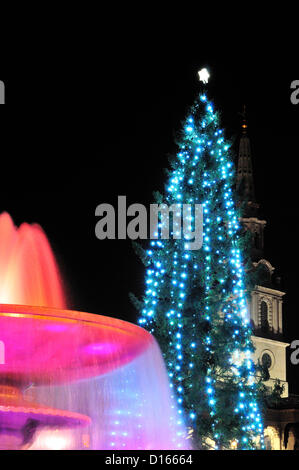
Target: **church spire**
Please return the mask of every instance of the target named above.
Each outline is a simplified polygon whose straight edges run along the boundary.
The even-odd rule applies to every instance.
[[[247,126],[246,109],[246,105],[243,105],[243,112],[241,113],[242,119],[242,133],[246,135],[247,135]]]
[[[251,149],[250,144],[250,140],[247,134],[247,126],[246,109],[244,104],[243,111],[241,114],[242,118],[242,134],[240,139],[237,169],[237,177],[236,179],[238,192],[242,200],[248,202],[248,206],[252,209],[256,209],[257,205],[255,202],[255,194],[253,177],[252,162]]]

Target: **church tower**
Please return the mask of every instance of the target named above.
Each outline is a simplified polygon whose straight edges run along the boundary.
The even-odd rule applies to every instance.
[[[286,294],[279,289],[279,284],[275,278],[274,273],[275,269],[270,262],[264,255],[265,238],[264,233],[266,226],[266,222],[260,214],[260,206],[256,199],[254,184],[252,159],[250,141],[247,131],[245,108],[242,114],[242,133],[240,138],[238,159],[236,184],[240,199],[244,204],[245,208],[241,222],[245,228],[253,234],[253,244],[251,256],[253,266],[260,269],[262,274],[258,285],[252,290],[249,308],[253,332],[252,340],[255,347],[254,360],[257,364],[258,360],[268,369],[269,379],[264,383],[271,388],[274,384],[276,378],[285,387],[279,404],[267,409],[265,420],[265,444],[267,449],[278,450],[288,450],[299,449],[299,396],[290,394],[286,373],[286,348],[290,345],[283,341],[283,296]]]
[[[242,220],[244,227],[252,232],[253,236],[252,260],[254,267],[260,267],[262,275],[260,282],[251,293],[250,314],[254,334],[252,338],[255,348],[255,362],[259,361],[268,368],[270,378],[265,384],[269,386],[273,386],[275,379],[279,379],[284,388],[283,397],[288,397],[288,384],[286,374],[286,349],[289,344],[282,341],[283,333],[283,298],[284,294],[273,281],[273,274],[275,269],[264,256],[264,234],[266,222],[260,215],[260,205],[256,202],[253,174],[252,158],[250,141],[247,130],[245,107],[242,116],[242,134],[240,138],[236,180],[237,188],[240,198],[246,204]]]

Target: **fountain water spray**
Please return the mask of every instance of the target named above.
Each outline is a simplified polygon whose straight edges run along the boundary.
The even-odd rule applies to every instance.
[[[5,360],[0,363],[0,449],[17,449],[21,448],[38,449],[164,449],[191,448],[186,438],[183,420],[178,414],[170,392],[168,378],[158,345],[152,335],[141,328],[130,323],[104,316],[66,310],[66,303],[58,268],[46,235],[38,225],[23,224],[17,229],[8,214],[4,213],[0,217],[0,340]]]

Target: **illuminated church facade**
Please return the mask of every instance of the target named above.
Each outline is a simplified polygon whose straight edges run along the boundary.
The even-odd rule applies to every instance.
[[[269,378],[265,383],[266,386],[273,387],[275,380],[279,380],[284,389],[282,395],[281,405],[277,408],[267,410],[265,422],[265,444],[267,449],[278,450],[285,450],[285,444],[288,451],[298,447],[299,435],[299,397],[290,396],[287,378],[287,357],[286,350],[289,344],[283,340],[283,300],[285,293],[279,289],[279,279],[273,276],[275,270],[270,261],[264,258],[264,232],[267,222],[259,216],[259,205],[256,201],[255,194],[250,140],[247,133],[247,124],[244,112],[243,117],[242,134],[240,139],[236,179],[238,192],[245,204],[245,210],[242,220],[243,226],[253,234],[252,262],[254,267],[260,267],[263,274],[260,285],[256,285],[252,292],[249,306],[251,322],[254,334],[252,338],[255,348],[254,359],[256,363],[260,361],[268,370]]]

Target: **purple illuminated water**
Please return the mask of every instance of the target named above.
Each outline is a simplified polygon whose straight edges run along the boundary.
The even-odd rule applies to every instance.
[[[57,448],[80,449],[88,448],[95,449],[135,450],[140,449],[190,449],[190,443],[186,438],[186,430],[180,419],[173,401],[170,396],[167,376],[158,345],[154,342],[148,349],[132,362],[105,375],[65,385],[55,386],[33,387],[27,392],[29,396],[42,403],[46,402],[51,406],[78,412],[90,417],[93,423],[87,428],[57,431],[47,430],[42,430],[38,433],[35,441],[30,448],[34,449]]]

